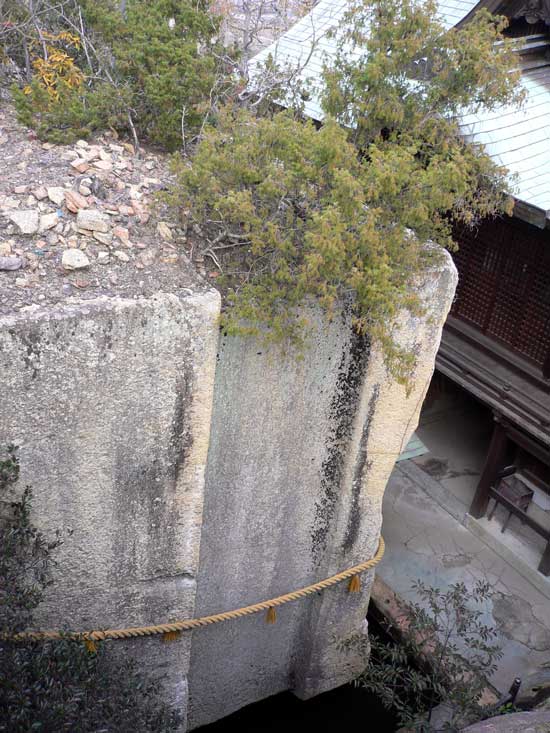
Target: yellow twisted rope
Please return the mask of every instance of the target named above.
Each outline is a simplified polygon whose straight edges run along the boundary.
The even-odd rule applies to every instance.
[[[381,536],[376,554],[370,559],[330,577],[316,583],[286,594],[271,599],[230,611],[193,619],[183,620],[170,623],[132,628],[101,630],[78,632],[40,631],[35,632],[31,631],[23,632],[13,635],[0,635],[0,638],[21,641],[26,639],[45,640],[68,638],[74,638],[92,642],[108,639],[121,639],[154,635],[159,634],[172,634],[242,617],[271,609],[289,602],[294,601],[330,587],[342,581],[353,577],[376,566],[383,557],[385,549],[384,541]]]

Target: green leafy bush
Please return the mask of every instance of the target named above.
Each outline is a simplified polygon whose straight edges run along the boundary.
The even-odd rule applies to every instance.
[[[330,119],[319,130],[311,123],[301,121],[286,111],[263,118],[242,110],[225,109],[214,127],[208,129],[191,164],[177,158],[174,164],[177,178],[169,199],[185,207],[196,224],[202,227],[202,240],[207,242],[205,253],[216,257],[233,253],[237,260],[226,264],[230,306],[223,321],[229,332],[262,335],[265,339],[279,342],[287,338],[300,345],[307,323],[296,315],[296,307],[313,298],[331,315],[342,298],[349,299],[358,331],[367,331],[385,343],[390,361],[397,369],[406,359],[392,343],[385,325],[392,322],[401,307],[415,305],[408,288],[409,273],[417,270],[424,254],[414,238],[404,247],[401,227],[393,221],[390,213],[383,206],[369,207],[368,191],[383,184],[376,178],[377,168],[364,162],[342,128]],[[233,272],[250,272],[250,278],[230,277]]]
[[[503,654],[497,639],[497,631],[483,622],[484,605],[491,599],[491,589],[487,583],[479,581],[468,590],[463,583],[453,584],[445,591],[417,581],[413,586],[418,596],[418,602],[408,604],[402,603],[399,612],[399,626],[388,624],[388,630],[396,643],[371,636],[371,656],[369,665],[357,682],[379,697],[384,705],[398,716],[399,724],[408,730],[429,733],[440,730],[457,731],[486,715],[487,711],[482,702],[488,678],[496,669],[496,662]],[[432,725],[433,710],[441,702],[449,709],[448,721],[441,727]]]
[[[219,20],[210,13],[206,0],[127,0],[123,13],[115,0],[81,0],[62,8],[53,2],[34,19],[28,10],[27,26],[32,20],[38,30],[29,44],[26,35],[17,36],[19,25],[13,23],[13,33],[27,49],[25,55],[11,38],[10,48],[21,64],[23,57],[31,58],[32,79],[28,85],[14,90],[14,101],[21,121],[35,128],[40,137],[57,142],[70,142],[95,130],[109,127],[170,149],[181,146],[182,134],[193,135],[208,115],[213,98],[225,88],[224,72],[216,54]]]
[[[11,641],[2,636],[15,634],[33,625],[34,612],[42,600],[45,589],[52,583],[52,553],[61,541],[59,534],[50,540],[33,525],[31,518],[32,491],[27,486],[18,501],[6,501],[6,494],[18,478],[19,466],[15,450],[12,446],[0,460],[0,655],[0,731],[7,733],[28,733],[33,730],[48,733],[72,732],[93,733],[100,731],[167,733],[178,729],[178,716],[161,702],[159,682],[143,679],[132,662],[118,660],[111,654],[107,644],[99,644],[96,652],[89,653],[82,641],[73,639],[50,641]]]
[[[306,324],[296,316],[296,307],[313,298],[331,315],[337,302],[350,301],[357,329],[382,345],[390,372],[403,383],[411,377],[415,356],[398,349],[393,334],[401,308],[418,311],[421,302],[414,292],[414,281],[434,252],[431,242],[453,249],[452,230],[457,223],[472,225],[482,218],[510,209],[506,175],[479,147],[468,144],[461,135],[455,115],[465,105],[492,107],[505,101],[519,100],[513,54],[500,35],[504,24],[483,12],[467,29],[447,31],[435,17],[436,4],[430,0],[356,0],[338,32],[338,52],[332,66],[325,68],[323,99],[327,115],[320,129],[291,113],[276,113],[260,118],[257,114],[227,109],[205,135],[192,160],[176,162],[177,182],[170,193],[173,204],[180,206],[204,238],[203,252],[223,274],[231,306],[225,316],[225,326],[232,332],[262,334],[266,339],[300,341]],[[350,47],[361,51],[350,56]]]
[[[128,111],[131,95],[127,88],[115,88],[107,82],[98,83],[93,89],[73,89],[65,87],[60,88],[58,96],[52,97],[38,79],[34,79],[28,87],[28,93],[17,87],[12,87],[12,94],[20,123],[36,130],[39,138],[59,144],[69,144],[79,139],[87,138],[94,132],[108,128],[124,130],[128,123]]]

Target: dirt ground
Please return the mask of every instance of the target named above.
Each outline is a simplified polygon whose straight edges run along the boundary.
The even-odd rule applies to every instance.
[[[0,315],[37,304],[54,304],[75,296],[81,299],[93,298],[100,295],[130,297],[148,296],[160,290],[173,292],[188,286],[207,286],[190,263],[185,251],[190,248],[185,230],[154,196],[170,181],[168,156],[144,149],[137,156],[132,146],[109,133],[68,146],[41,143],[33,132],[18,123],[13,108],[2,100],[0,114]]]

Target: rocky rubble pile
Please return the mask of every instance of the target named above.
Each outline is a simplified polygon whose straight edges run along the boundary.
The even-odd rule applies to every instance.
[[[56,146],[38,141],[33,134],[19,125],[8,108],[0,111],[0,159],[3,165],[0,171],[0,312],[42,301],[57,301],[69,295],[89,295],[123,293],[130,296],[189,284],[192,271],[185,255],[186,237],[184,229],[163,218],[167,215],[154,196],[168,178],[166,157],[149,151],[136,156],[132,145],[105,135],[91,142],[80,140],[73,146]]]

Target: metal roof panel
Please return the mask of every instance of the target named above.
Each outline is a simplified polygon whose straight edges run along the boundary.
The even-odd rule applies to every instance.
[[[459,121],[465,138],[482,145],[498,164],[506,166],[517,178],[516,196],[527,203],[545,210],[550,210],[550,65],[523,72],[522,79],[526,92],[526,101],[521,109],[506,107],[472,113],[465,111]],[[301,79],[310,83],[310,97],[305,102],[305,114],[320,121],[324,116],[319,99],[319,87],[324,65],[336,52],[336,39],[327,37],[328,31],[337,27],[349,6],[348,0],[321,0],[310,13],[300,20],[287,32],[253,59],[252,74],[254,65],[264,63],[270,54],[278,65],[299,67],[307,62],[300,74]],[[440,17],[447,28],[459,23],[477,4],[477,0],[439,0]],[[311,51],[313,42],[317,47]]]

